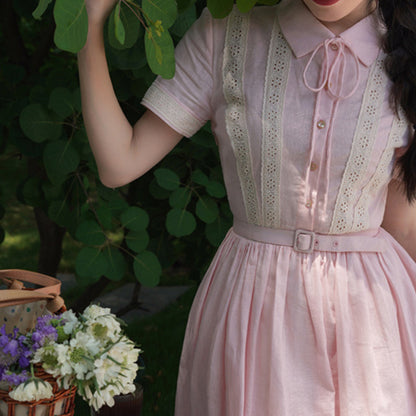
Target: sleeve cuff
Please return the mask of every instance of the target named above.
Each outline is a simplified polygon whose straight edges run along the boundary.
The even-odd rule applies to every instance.
[[[155,83],[153,83],[147,91],[141,102],[141,104],[153,112],[171,127],[179,133],[188,138],[192,137],[205,123],[189,112],[191,111],[170,94]]]

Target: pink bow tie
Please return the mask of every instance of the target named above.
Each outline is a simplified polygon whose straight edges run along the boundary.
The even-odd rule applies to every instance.
[[[357,56],[350,46],[340,37],[335,37],[337,38],[328,39],[318,45],[311,56],[304,70],[303,77],[304,82],[307,88],[314,92],[320,92],[326,85],[330,94],[336,99],[345,99],[351,97],[355,92],[359,84],[359,60]],[[321,84],[316,87],[312,87],[308,81],[307,76],[312,62],[321,48],[323,48],[324,53],[323,64],[325,70]],[[355,66],[354,81],[351,89],[344,94],[341,94],[343,80],[346,70],[349,72],[350,68],[346,68],[347,52],[352,56]],[[330,48],[336,55],[331,65],[329,65],[330,53]],[[341,84],[337,92],[333,86],[337,86],[340,82]]]

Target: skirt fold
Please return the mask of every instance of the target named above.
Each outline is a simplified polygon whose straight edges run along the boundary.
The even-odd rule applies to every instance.
[[[349,253],[319,252],[300,254],[287,247],[247,240],[230,230],[199,287],[189,317],[181,360],[177,389],[175,415],[181,416],[416,416],[416,264],[386,231],[379,231],[388,244],[388,250],[382,253],[353,252]]]

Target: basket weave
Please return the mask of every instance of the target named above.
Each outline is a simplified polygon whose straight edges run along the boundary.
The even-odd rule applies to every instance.
[[[8,408],[7,416],[17,416],[19,415],[36,416],[37,406],[42,406],[42,415],[47,416],[52,416],[56,415],[63,416],[74,416],[76,387],[72,387],[69,389],[60,389],[55,379],[50,375],[46,373],[41,369],[37,368],[35,373],[36,377],[40,378],[50,383],[53,389],[53,397],[50,399],[45,399],[37,401],[25,402],[16,401],[8,395],[8,391],[0,390],[0,402],[2,401],[6,403]],[[62,409],[59,413],[55,413],[55,407],[58,402],[62,403]],[[19,412],[15,411],[19,405]]]
[[[59,295],[61,283],[55,278],[37,273],[24,270],[13,269],[11,270],[0,270],[0,281],[4,283],[8,286],[9,290],[0,290],[0,308],[14,305],[25,304],[32,301],[47,300],[47,307],[50,312],[59,314],[67,310],[63,300]],[[37,401],[25,402],[16,401],[9,396],[9,390],[0,390],[0,403],[7,406],[7,416],[74,416],[76,387],[68,389],[63,389],[59,388],[57,381],[50,375],[45,372],[40,366],[35,366],[35,376],[52,384],[53,396],[51,399],[45,399]],[[23,282],[28,282],[42,287],[35,289],[25,288]]]

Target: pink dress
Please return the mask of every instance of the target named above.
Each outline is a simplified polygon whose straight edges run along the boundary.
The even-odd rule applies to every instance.
[[[229,201],[234,217],[234,225],[224,240],[200,286],[190,313],[183,349],[177,388],[175,416],[416,416],[416,264],[399,244],[380,226],[383,218],[388,184],[391,179],[396,151],[407,144],[410,129],[403,115],[396,116],[389,105],[390,82],[384,71],[380,40],[383,30],[375,15],[368,16],[337,37],[314,18],[300,0],[287,0],[275,7],[255,7],[250,14],[240,14],[236,8],[228,18],[216,21],[206,10],[177,47],[177,72],[172,80],[156,79],[142,103],[184,136],[190,137],[209,119],[218,144]]]

